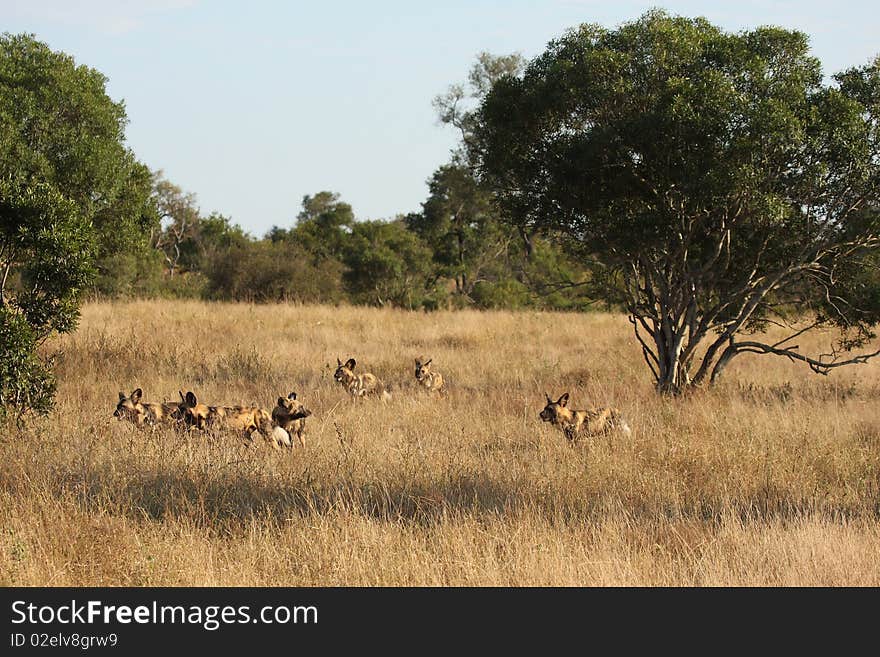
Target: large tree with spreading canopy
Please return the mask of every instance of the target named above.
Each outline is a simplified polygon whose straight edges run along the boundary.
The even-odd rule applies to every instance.
[[[106,78],[96,70],[75,63],[69,55],[54,51],[32,36],[4,34],[0,36],[0,417],[11,408],[17,415],[26,410],[49,411],[55,390],[50,357],[41,347],[52,334],[73,331],[78,319],[81,296],[92,280],[100,259],[141,243],[158,218],[151,194],[149,172],[124,144],[125,111],[122,103],[111,100],[106,93]]]
[[[608,296],[625,307],[659,391],[676,393],[715,379],[734,358],[743,353],[774,354],[804,363],[820,374],[877,355],[864,350],[880,313],[876,253],[880,240],[880,60],[839,74],[826,84],[818,60],[810,55],[806,34],[771,26],[730,34],[701,18],[691,19],[654,11],[615,29],[583,24],[554,41],[517,76],[505,76],[494,84],[474,118],[469,145],[483,181],[494,189],[508,219],[526,227],[565,232],[574,250],[591,263]],[[807,330],[831,326],[840,330],[833,348],[825,355],[802,353],[795,340]],[[760,335],[770,322],[790,328],[783,338],[769,342]]]

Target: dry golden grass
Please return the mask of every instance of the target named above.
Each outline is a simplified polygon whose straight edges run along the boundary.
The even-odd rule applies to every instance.
[[[492,313],[470,312],[424,314],[361,308],[226,305],[189,302],[137,302],[88,304],[79,331],[60,340],[58,409],[21,434],[10,431],[0,443],[0,585],[880,585],[880,362],[837,371],[826,378],[772,356],[745,356],[731,366],[720,388],[675,402],[655,396],[625,318],[606,314]],[[307,422],[307,449],[280,454],[167,430],[141,431],[111,418],[118,392],[141,386],[148,401],[176,400],[178,388],[191,389],[210,404],[259,403],[270,408],[276,397],[295,389],[314,414]],[[613,404],[625,412],[634,434],[596,438],[572,449],[557,431],[538,421],[545,393],[571,392],[573,406]],[[353,357],[393,386],[393,400],[352,402],[332,379],[337,357]],[[438,398],[415,388],[413,358],[429,355],[449,383],[449,395]],[[819,348],[829,338],[818,336],[800,344]]]

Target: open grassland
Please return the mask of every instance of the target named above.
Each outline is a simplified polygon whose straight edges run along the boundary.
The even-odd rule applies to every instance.
[[[744,356],[732,364],[719,388],[676,401],[656,397],[625,317],[606,314],[440,312],[431,314],[360,308],[227,305],[175,302],[87,304],[79,331],[57,340],[59,389],[56,412],[19,433],[8,428],[0,443],[0,585],[880,585],[880,361],[819,375],[774,356]],[[307,420],[306,449],[280,453],[168,430],[140,430],[111,418],[119,392],[141,386],[148,401],[176,400],[178,389],[191,389],[210,404],[258,403],[271,409],[276,397],[294,390],[315,414]],[[571,392],[573,407],[614,404],[628,417],[633,434],[600,437],[570,448],[559,432],[538,421],[545,393]],[[352,356],[393,386],[393,400],[352,402],[332,379],[337,359]],[[438,399],[414,387],[413,358],[429,356],[448,381],[449,394]],[[799,340],[803,350],[828,346],[828,335]]]

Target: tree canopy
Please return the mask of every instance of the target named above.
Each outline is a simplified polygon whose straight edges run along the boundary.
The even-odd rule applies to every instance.
[[[104,76],[27,35],[0,35],[0,331],[5,336],[0,345],[0,412],[7,408],[49,410],[53,389],[50,362],[37,356],[37,349],[52,332],[68,332],[76,326],[80,296],[94,276],[96,258],[115,252],[143,239],[145,228],[156,219],[150,203],[149,173],[123,144],[126,118],[123,105],[107,97]]]
[[[771,27],[729,34],[705,21],[653,11],[614,30],[586,24],[568,32],[527,65],[522,75],[499,78],[485,99],[474,122],[471,154],[508,218],[530,228],[561,230],[584,260],[592,262],[605,294],[627,308],[648,364],[661,390],[675,392],[717,377],[734,356],[747,352],[778,354],[806,362],[818,373],[868,356],[842,357],[840,350],[825,359],[802,355],[793,341],[805,328],[833,324],[844,331],[836,348],[844,350],[865,344],[878,317],[877,294],[864,291],[877,283],[870,269],[878,243],[878,184],[880,180],[878,62],[837,75],[833,84],[824,84],[820,63],[810,54],[804,33]],[[806,326],[793,327],[790,337],[774,344],[743,338],[745,333],[807,314]]]

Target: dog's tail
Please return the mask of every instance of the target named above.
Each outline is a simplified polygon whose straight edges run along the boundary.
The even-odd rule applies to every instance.
[[[270,434],[268,437],[272,445],[278,448],[285,447],[289,449],[292,448],[292,442],[289,434],[283,427],[275,425],[273,426]]]

